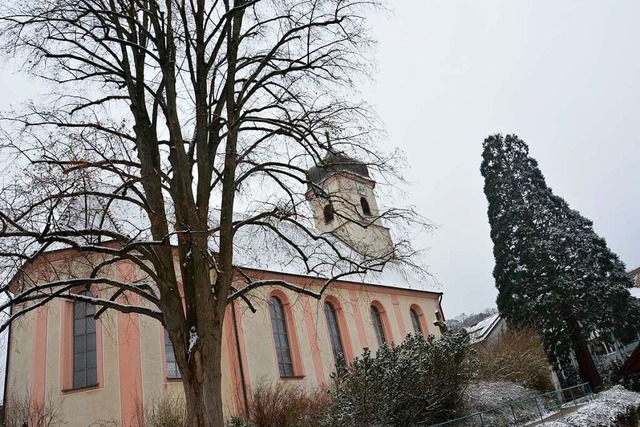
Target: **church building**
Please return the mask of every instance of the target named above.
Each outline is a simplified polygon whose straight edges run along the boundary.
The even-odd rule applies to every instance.
[[[247,302],[239,299],[228,305],[224,325],[224,343],[222,357],[225,418],[245,412],[253,389],[261,382],[290,382],[311,390],[328,385],[337,359],[343,356],[347,363],[368,348],[374,352],[384,343],[399,343],[410,333],[440,335],[443,322],[441,303],[442,293],[422,290],[424,285],[398,272],[392,261],[382,271],[336,281],[327,288],[320,300],[276,286],[258,288],[246,296],[256,312],[250,310]],[[34,410],[54,408],[68,426],[113,425],[139,427],[143,410],[167,396],[181,396],[182,385],[172,346],[160,321],[144,316],[108,310],[95,320],[96,307],[90,303],[53,298],[46,305],[29,311],[11,324],[5,385],[5,410],[8,415],[26,401]],[[306,195],[317,227],[364,256],[384,257],[394,250],[390,234],[378,215],[378,203],[374,192],[375,184],[366,166],[342,154],[328,154],[324,164],[308,170],[310,185]],[[46,252],[23,269],[36,280],[19,286],[35,286],[40,281],[49,281],[54,270],[87,272],[94,259],[71,250]],[[275,266],[253,266],[244,264],[243,271],[254,279],[285,281],[317,291],[322,283],[316,278]],[[111,266],[110,276],[119,281],[134,282],[144,275],[133,263],[122,261]],[[100,289],[83,289],[76,292],[100,293]],[[13,307],[14,312],[28,307]]]

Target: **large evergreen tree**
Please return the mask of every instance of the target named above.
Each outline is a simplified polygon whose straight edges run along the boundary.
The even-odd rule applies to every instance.
[[[547,185],[535,159],[530,157],[527,144],[514,135],[494,135],[485,139],[481,172],[485,180],[484,190],[489,204],[488,213],[496,263],[494,275],[499,293],[497,302],[499,310],[512,326],[534,326],[540,330],[550,359],[557,367],[566,366],[573,353],[582,378],[596,388],[601,385],[601,379],[586,344],[592,336],[622,336],[638,324],[637,305],[628,290],[633,284],[619,258],[609,250],[604,239],[594,232],[591,222],[569,207],[565,200],[555,195]]]

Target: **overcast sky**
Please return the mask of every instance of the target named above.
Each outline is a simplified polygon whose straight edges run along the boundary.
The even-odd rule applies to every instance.
[[[594,227],[630,269],[640,265],[640,49],[639,1],[533,0],[456,1],[452,0],[395,0],[392,14],[372,21],[379,44],[377,55],[379,72],[364,96],[373,103],[387,126],[388,143],[402,147],[412,168],[404,174],[414,184],[408,189],[419,211],[440,227],[424,244],[431,248],[426,260],[441,284],[446,317],[473,312],[495,304],[496,292],[492,275],[493,259],[482,177],[479,172],[482,140],[491,133],[515,133],[528,143],[550,187],[594,223]]]
[[[639,1],[535,0],[484,0],[480,1],[430,0],[398,0],[391,2],[392,14],[376,17],[372,22],[375,37],[380,41],[376,54],[379,70],[373,83],[364,87],[363,96],[375,106],[386,126],[389,144],[403,148],[411,165],[404,175],[413,184],[406,189],[417,209],[440,227],[418,244],[430,247],[426,263],[441,284],[446,317],[478,311],[495,304],[496,293],[492,276],[493,259],[480,166],[482,140],[491,133],[516,133],[527,142],[551,188],[594,223],[596,231],[607,240],[611,249],[618,253],[629,269],[640,266],[640,220],[640,150],[638,126],[640,119]],[[29,82],[0,68],[0,109],[30,94]]]

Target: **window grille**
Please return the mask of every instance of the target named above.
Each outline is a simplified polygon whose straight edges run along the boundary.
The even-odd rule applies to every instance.
[[[381,315],[377,307],[371,305],[370,309],[375,331],[379,347],[380,346],[387,342],[385,334],[382,320]]]
[[[284,306],[278,297],[272,296],[269,301],[269,307],[273,333],[279,371],[281,377],[290,377],[294,376],[293,363],[287,328]]]
[[[336,310],[330,302],[325,302],[324,308],[329,334],[331,344],[334,358],[334,361],[337,363],[344,358],[344,351],[337,316]]]
[[[177,379],[181,378],[181,373],[179,369],[176,361],[174,349],[169,337],[168,330],[165,329],[164,332],[165,360],[166,364],[166,374],[167,378],[172,379]]]
[[[411,308],[410,310],[410,314],[414,331],[417,334],[423,335],[422,327],[420,321],[419,316],[416,311],[415,309]]]
[[[96,335],[96,321],[93,317],[95,313],[95,307],[87,302],[83,301],[75,301],[73,311],[73,388],[78,388],[90,386],[97,384],[97,358]],[[78,295],[92,296],[91,292],[85,292]]]

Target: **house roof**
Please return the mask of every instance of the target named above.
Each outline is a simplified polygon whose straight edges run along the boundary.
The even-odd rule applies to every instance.
[[[498,325],[501,319],[502,319],[500,314],[496,313],[473,325],[464,329],[469,335],[470,343],[473,344],[480,342],[487,338],[490,334]]]
[[[640,267],[638,267],[628,272],[629,275],[633,277],[637,276],[635,275],[640,275]]]
[[[372,289],[389,290],[394,290],[412,293],[430,294],[436,296],[442,296],[443,292],[425,289],[420,287],[404,285],[395,280],[393,273],[389,273],[389,269],[394,269],[393,264],[389,268],[385,268],[384,272],[369,272],[365,275],[357,275],[357,277],[351,278],[350,277],[337,279],[334,283],[344,286],[351,287],[368,287]],[[258,269],[251,267],[242,267],[246,273],[251,271],[256,272],[261,272],[272,275],[277,275],[286,276],[304,279],[310,279],[316,282],[317,277],[301,274],[292,273],[275,270]],[[376,273],[375,277],[372,273]]]
[[[619,373],[623,376],[637,374],[640,372],[640,343],[629,356],[628,358],[620,369]]]
[[[640,299],[640,288],[636,287],[632,287],[634,288],[630,288],[629,291],[634,298]]]

